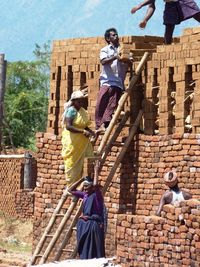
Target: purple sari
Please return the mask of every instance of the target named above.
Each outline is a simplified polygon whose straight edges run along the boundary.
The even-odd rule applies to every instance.
[[[80,217],[77,224],[77,232],[78,252],[81,259],[88,259],[105,257],[104,233],[104,221],[103,210],[104,204],[103,197],[98,187],[93,193],[89,195],[84,192],[79,191],[71,192],[76,196],[83,199],[83,215],[87,217],[87,221]]]

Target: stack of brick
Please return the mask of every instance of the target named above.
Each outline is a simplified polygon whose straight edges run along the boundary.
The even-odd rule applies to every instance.
[[[188,129],[185,125],[186,115],[191,115],[193,132],[198,133],[199,129],[198,119],[199,107],[198,99],[199,73],[198,38],[198,28],[189,33],[185,31],[180,42],[169,46],[159,46],[142,74],[136,89],[127,103],[126,108],[131,110],[131,121],[137,116],[137,111],[141,106],[141,99],[146,98],[143,107],[145,112],[144,119],[144,131],[148,134],[160,133],[165,134],[178,132],[172,135],[153,136],[149,135],[139,135],[135,137],[117,171],[105,196],[106,207],[108,208],[108,229],[106,239],[106,247],[107,255],[116,255],[116,242],[120,245],[117,250],[125,252],[120,254],[121,260],[131,262],[127,253],[133,256],[130,249],[127,251],[129,240],[125,239],[124,244],[116,234],[116,228],[118,216],[122,225],[118,225],[126,228],[131,244],[132,217],[137,227],[134,234],[140,236],[142,246],[138,248],[136,255],[141,261],[144,257],[146,261],[151,263],[153,257],[157,256],[161,263],[166,263],[166,258],[162,253],[162,244],[163,240],[159,234],[161,229],[166,225],[170,224],[169,220],[165,222],[165,218],[145,217],[155,214],[161,195],[166,189],[162,179],[165,171],[173,167],[177,170],[179,177],[179,186],[189,190],[196,197],[200,197],[199,186],[200,181],[199,148],[199,134],[183,134]],[[37,133],[37,140],[38,154],[37,159],[38,174],[37,187],[35,191],[34,238],[36,244],[44,231],[49,219],[61,196],[65,183],[64,172],[62,166],[60,133],[61,129],[60,125],[64,102],[68,99],[73,91],[88,84],[88,101],[86,105],[90,116],[93,121],[96,103],[97,93],[99,86],[98,82],[100,70],[99,51],[106,44],[102,37],[89,38],[55,41],[53,47],[51,71],[51,88],[49,106],[48,133]],[[135,61],[134,70],[143,53],[147,51],[154,52],[157,45],[162,43],[162,38],[148,36],[140,37],[127,36],[120,39],[122,46],[122,55],[127,58],[131,52]],[[102,170],[100,179],[103,184],[123,145],[124,136],[129,135],[126,128],[122,133],[113,147]],[[148,249],[149,245],[144,242],[147,229],[155,231],[155,238],[151,238],[152,247],[156,247],[152,255]],[[193,94],[193,104],[188,106],[189,95]],[[65,213],[68,207],[68,201],[61,212]],[[180,256],[184,265],[186,256]],[[171,262],[175,260],[176,256],[172,255]],[[130,75],[128,75],[126,81],[127,86]],[[74,236],[71,245],[75,241]],[[199,247],[195,247],[195,253]],[[184,252],[189,248],[183,248]]]
[[[181,202],[178,206],[166,205],[162,213],[162,217],[152,216],[120,215],[118,215],[117,226],[117,253],[118,259],[122,267],[141,266],[152,266],[156,267],[165,266],[199,266],[200,258],[200,232],[199,228],[200,224],[199,218],[200,212],[200,202],[194,199],[185,202]]]
[[[37,141],[37,146],[38,150],[37,157],[37,166],[38,170],[37,177],[37,186],[35,190],[35,209],[34,213],[35,217],[41,218],[42,214],[50,212],[56,207],[57,202],[60,198],[65,184],[64,172],[62,168],[63,161],[61,155],[61,146],[60,137],[49,133],[36,133]]]
[[[1,168],[0,175],[0,185],[1,183],[0,190],[0,194],[1,198],[0,205],[0,210],[4,212],[9,215],[13,216],[16,215],[15,202],[15,194],[18,189],[20,189],[21,185],[21,170],[23,162],[23,159],[12,159],[12,161],[9,159],[1,159],[0,164],[0,170]]]
[[[15,209],[15,192],[20,188],[21,178],[21,171],[22,159],[18,159],[10,161],[10,159],[1,159],[0,164],[0,170],[1,168],[0,177],[0,195],[1,199],[0,204],[0,210],[4,212],[9,215],[13,216],[16,214]]]
[[[24,158],[4,158],[2,157],[0,161],[0,210],[8,215],[18,218],[32,218],[33,213],[34,199],[32,193],[32,189],[28,190],[23,190],[24,178]],[[33,179],[34,181],[36,167],[34,164],[32,171],[33,171]]]
[[[122,193],[120,196],[120,201],[125,207],[123,212],[127,213],[127,206],[131,209],[135,211],[135,214],[142,215],[149,215],[154,214],[159,202],[159,200],[162,194],[167,188],[163,182],[164,173],[171,168],[175,168],[178,174],[180,187],[187,189],[191,192],[194,197],[199,198],[200,196],[199,186],[200,180],[200,167],[199,163],[200,157],[199,147],[200,149],[199,139],[199,135],[191,134],[172,134],[174,135],[153,136],[139,135],[135,140],[129,150],[129,155],[126,159],[130,167],[120,168],[121,173],[126,172],[121,177],[120,185]]]
[[[162,45],[157,47],[156,53],[153,53],[151,62],[150,60],[147,65],[148,73],[148,78],[146,86],[146,104],[144,108],[145,112],[145,132],[148,134],[158,133],[163,134],[182,133],[187,132],[199,133],[199,84],[200,76],[199,72],[200,64],[200,55],[199,51],[200,39],[200,27],[195,28],[186,29],[180,39],[180,43],[175,43],[169,46]]]
[[[199,162],[200,152],[199,135],[189,134],[176,134],[169,136],[152,136],[138,135],[130,146],[124,158],[116,172],[111,184],[105,196],[105,201],[108,212],[108,229],[106,237],[106,247],[107,255],[114,255],[116,250],[116,226],[118,214],[132,214],[149,216],[155,214],[161,196],[167,188],[163,182],[163,176],[165,171],[169,168],[176,167],[179,177],[179,183],[180,187],[190,191],[194,197],[199,198],[200,196],[199,186],[200,180],[200,167]],[[65,183],[63,170],[59,168],[63,163],[61,156],[61,144],[60,137],[47,133],[38,133],[37,136],[38,155],[37,159],[38,165],[38,176],[37,187],[35,193],[34,239],[36,244],[44,231],[49,219],[61,196]],[[100,179],[103,184],[123,145],[123,138],[119,137],[117,143],[112,147],[111,152],[102,170]]]
[[[32,189],[20,189],[22,190],[17,190],[15,197],[15,210],[18,218],[23,219],[32,219],[34,212],[34,194]]]
[[[61,133],[61,115],[62,117],[64,103],[70,98],[72,92],[88,84],[88,101],[86,104],[90,116],[93,122],[97,95],[99,88],[99,78],[101,66],[100,65],[99,55],[100,49],[106,45],[105,40],[101,37],[96,37],[94,38],[72,39],[66,40],[54,41],[53,46],[51,66],[51,82],[49,108],[48,125],[47,132],[59,134]],[[139,36],[126,36],[119,39],[122,47],[122,54],[128,58],[131,51],[134,60],[138,61],[144,53],[146,51],[153,52],[158,44],[163,43],[163,38],[159,37],[151,36],[137,37]],[[130,75],[127,75],[126,84],[128,84]]]
[[[61,155],[61,139],[60,137],[50,133],[36,133],[37,141],[36,145],[38,149],[37,158],[37,186],[34,191],[35,200],[34,211],[34,220],[33,231],[34,239],[33,246],[37,245],[49,221],[51,216],[59,201],[62,195],[63,190],[66,183],[65,178],[63,167],[63,161]],[[55,226],[51,231],[55,231],[61,220],[60,216],[56,221]],[[69,202],[67,202],[65,207],[59,212],[64,214],[69,206]]]
[[[37,157],[37,165],[38,171],[37,186],[35,190],[34,223],[34,228],[33,232],[34,238],[34,245],[37,244],[49,221],[51,215],[61,197],[65,184],[65,177],[63,167],[63,161],[61,155],[61,141],[60,137],[49,133],[37,133],[37,146],[38,150]],[[119,194],[120,192],[118,176],[119,176],[119,169],[116,173],[114,180],[105,198],[107,207],[109,212],[108,216],[109,220],[106,243],[107,245],[107,255],[115,255],[115,241],[113,237],[115,237],[116,221],[116,216],[119,206]],[[102,184],[103,184],[112,165],[122,145],[118,147],[113,148],[109,159],[103,168],[101,178]],[[60,213],[65,213],[69,206],[69,199]],[[56,229],[60,222],[59,217],[55,224],[55,227],[52,232]],[[71,242],[70,240],[70,246],[73,245],[74,236]],[[50,258],[54,256],[55,251],[53,251]]]

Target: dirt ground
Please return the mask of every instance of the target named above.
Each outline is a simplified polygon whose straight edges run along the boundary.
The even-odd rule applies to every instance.
[[[14,267],[18,266],[21,267],[25,267],[29,260],[31,256],[32,246],[32,221],[25,221],[9,217],[7,215],[0,211],[0,267],[6,267],[10,266]]]

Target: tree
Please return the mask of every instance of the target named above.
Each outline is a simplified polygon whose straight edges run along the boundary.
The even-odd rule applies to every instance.
[[[13,142],[16,147],[24,147],[33,148],[35,136],[35,133],[39,131],[45,131],[46,127],[48,103],[49,90],[50,56],[49,42],[41,48],[37,43],[33,53],[36,57],[36,60],[32,61],[25,61],[9,62],[7,69],[7,76],[5,98],[5,117],[9,127],[4,130],[5,140],[6,144],[9,144],[8,131],[12,131]]]

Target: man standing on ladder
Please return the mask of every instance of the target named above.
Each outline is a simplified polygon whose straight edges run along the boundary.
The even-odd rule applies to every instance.
[[[129,59],[122,59],[121,57],[119,39],[117,30],[114,28],[110,28],[106,30],[104,37],[108,45],[101,49],[100,54],[100,59],[102,66],[102,71],[100,75],[100,90],[98,95],[97,100],[95,115],[96,128],[98,131],[105,130],[108,126],[112,118],[112,116],[117,106],[119,100],[121,96],[124,89],[124,82],[127,70],[131,62]]]

